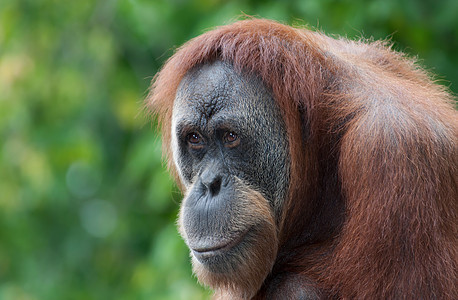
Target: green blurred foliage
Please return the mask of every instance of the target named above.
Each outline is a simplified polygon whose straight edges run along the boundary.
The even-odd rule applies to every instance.
[[[358,37],[390,38],[398,49],[421,58],[421,63],[438,76],[439,81],[457,92],[458,70],[458,0],[432,1],[396,0],[356,1],[340,0],[279,1],[171,0],[66,1],[48,0],[0,0],[0,299],[206,299],[211,293],[199,286],[191,271],[188,252],[175,227],[180,194],[168,175],[161,158],[161,144],[154,125],[142,112],[142,103],[151,79],[176,46],[214,26],[230,23],[244,14],[278,20],[288,24],[309,25],[329,33]]]

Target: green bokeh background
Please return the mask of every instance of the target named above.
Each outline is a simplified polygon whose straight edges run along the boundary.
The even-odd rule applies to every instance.
[[[422,65],[438,75],[438,81],[458,93],[458,0],[376,0],[243,1],[205,0],[151,0],[62,1],[54,0],[0,0],[0,299],[206,299],[212,294],[199,286],[191,271],[187,249],[174,226],[181,196],[166,171],[161,158],[161,144],[154,125],[142,112],[142,103],[152,77],[178,45],[212,27],[230,23],[244,14],[278,20],[288,24],[302,25],[308,24],[329,34],[380,39],[391,38],[396,49],[418,56]]]

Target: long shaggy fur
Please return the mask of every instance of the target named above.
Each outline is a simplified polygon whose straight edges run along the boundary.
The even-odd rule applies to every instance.
[[[273,269],[265,284],[278,273],[291,272],[304,275],[333,297],[367,299],[458,299],[458,117],[449,94],[441,87],[434,84],[414,62],[379,42],[369,43],[330,38],[318,33],[290,27],[266,20],[246,20],[212,30],[186,43],[169,60],[154,80],[147,101],[149,107],[160,116],[166,155],[170,157],[171,114],[177,87],[186,72],[201,63],[220,60],[233,64],[238,71],[256,74],[271,90],[282,111],[288,129],[291,158],[291,188],[279,230],[278,255]]]

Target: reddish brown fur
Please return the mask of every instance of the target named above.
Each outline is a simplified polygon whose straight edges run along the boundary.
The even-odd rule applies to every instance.
[[[279,234],[279,253],[272,275],[289,272],[300,274],[338,298],[379,299],[458,299],[458,252],[458,206],[458,118],[449,95],[410,60],[379,42],[367,43],[332,39],[318,33],[290,27],[266,20],[245,20],[210,31],[186,43],[165,65],[153,82],[147,105],[160,116],[166,155],[171,156],[170,143],[172,107],[178,85],[186,72],[198,64],[218,59],[232,63],[238,70],[257,74],[271,90],[285,117],[291,148],[292,174],[290,192]],[[322,230],[324,217],[337,222]],[[305,237],[303,232],[312,232],[310,237]],[[334,207],[345,207],[342,211]]]

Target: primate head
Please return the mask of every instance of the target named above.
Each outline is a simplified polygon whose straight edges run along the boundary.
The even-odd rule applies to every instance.
[[[216,296],[232,299],[321,299],[457,299],[457,221],[458,119],[449,94],[431,81],[415,63],[378,42],[368,43],[329,38],[320,33],[290,27],[266,20],[246,20],[212,30],[188,42],[173,55],[154,79],[147,103],[158,116],[169,166],[184,194],[179,217],[180,232],[190,250],[194,271],[201,282],[216,290]]]
[[[286,198],[289,185],[290,167],[288,137],[281,112],[269,91],[257,77],[236,71],[230,64],[216,61],[195,67],[185,75],[178,88],[173,108],[172,127],[172,141],[173,159],[185,192],[179,219],[180,231],[190,249],[195,271],[200,280],[212,286],[232,285],[235,278],[242,285],[256,285],[242,290],[256,291],[271,269],[277,252],[277,232],[283,205]]]

